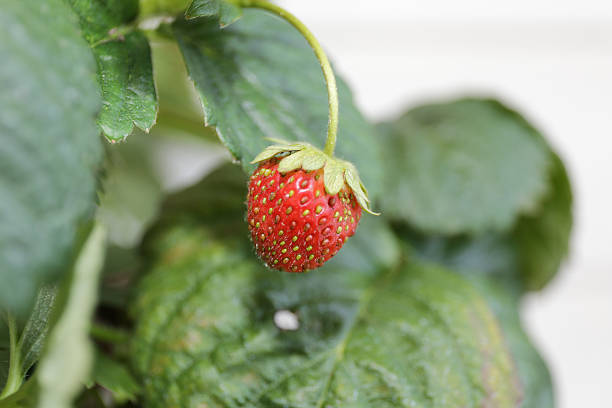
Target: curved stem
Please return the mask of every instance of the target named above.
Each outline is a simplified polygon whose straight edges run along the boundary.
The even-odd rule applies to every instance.
[[[301,33],[313,50],[320,64],[327,86],[328,95],[329,113],[327,138],[324,150],[325,153],[332,156],[335,148],[338,126],[338,95],[335,77],[330,63],[321,46],[314,36],[307,27],[292,14],[280,7],[265,0],[239,0],[239,6],[246,8],[257,8],[266,10],[282,18],[291,24]]]
[[[15,317],[10,313],[7,312],[7,321],[9,330],[10,356],[9,369],[6,383],[0,395],[0,400],[16,392],[20,387],[23,381],[23,376],[21,372],[21,352],[18,346],[18,340],[17,325]]]

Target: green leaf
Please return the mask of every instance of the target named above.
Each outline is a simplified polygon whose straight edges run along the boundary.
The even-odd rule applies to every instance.
[[[4,399],[0,400],[0,408],[31,408],[36,406],[36,402],[38,395],[38,391],[35,381],[29,380],[25,384],[21,386],[17,392]]]
[[[518,370],[521,383],[523,397],[519,408],[554,408],[554,398],[551,377],[545,362],[539,354],[524,331],[519,314],[519,304],[518,297],[507,287],[492,279],[485,279],[480,278],[472,280],[484,296],[495,314],[502,328],[505,340],[512,354],[514,362]]]
[[[156,253],[133,306],[133,315],[137,324],[133,347],[133,363],[144,384],[144,403],[151,407],[206,405],[220,407],[251,406],[290,406],[294,407],[353,406],[395,407],[399,406],[444,407],[482,406],[513,407],[517,405],[516,373],[496,322],[483,299],[458,276],[437,268],[411,264],[373,274],[349,269],[336,268],[325,273],[279,274],[262,269],[250,253],[241,253],[219,241],[213,232],[196,224],[173,227],[157,237]],[[288,326],[282,319],[293,321]]]
[[[7,381],[9,368],[10,357],[10,353],[9,349],[8,344],[4,345],[4,343],[0,348],[0,389],[2,389]]]
[[[168,196],[163,203],[160,212],[161,216],[156,224],[148,234],[147,240],[158,233],[163,232],[167,225],[179,222],[206,224],[209,228],[213,229],[221,236],[227,236],[231,241],[236,241],[236,236],[242,236],[246,242],[248,235],[248,229],[244,219],[246,210],[244,202],[247,192],[247,177],[237,165],[226,163],[214,170],[197,184]]]
[[[140,16],[163,15],[176,15],[183,12],[187,7],[191,4],[192,0],[139,0],[140,10]]]
[[[1,394],[5,397],[16,392],[23,383],[29,370],[38,360],[41,354],[45,339],[48,331],[50,314],[55,300],[56,292],[56,287],[49,285],[41,287],[31,314],[23,327],[19,327],[13,315],[8,315],[7,320],[12,336],[15,336],[13,345],[7,344],[7,351],[3,354],[6,364],[3,368],[0,383]]]
[[[90,1],[68,0],[72,7],[79,17],[83,35],[89,43],[98,65],[98,79],[104,103],[97,122],[109,141],[121,141],[132,133],[134,125],[147,132],[155,124],[157,112],[157,99],[153,78],[150,48],[146,37],[142,32],[126,25],[134,22],[138,12],[138,0],[108,0]]]
[[[545,363],[541,358],[522,328],[519,313],[519,302],[521,293],[525,285],[520,282],[519,258],[510,233],[503,237],[498,234],[489,234],[477,238],[465,237],[427,237],[402,227],[399,234],[410,243],[412,254],[427,262],[446,266],[454,271],[467,277],[469,281],[477,287],[484,296],[495,314],[502,327],[505,341],[510,349],[519,373],[523,397],[520,408],[545,408],[554,406],[551,378]]]
[[[64,290],[66,297],[62,312],[48,337],[46,350],[38,366],[37,373],[39,388],[39,395],[38,408],[67,408],[71,406],[72,401],[81,388],[84,381],[88,377],[93,360],[93,349],[89,336],[89,326],[97,300],[97,295],[99,275],[103,266],[106,233],[101,224],[96,224],[87,238],[74,265],[70,279]]]
[[[0,147],[0,226],[0,309],[9,309],[24,317],[31,306],[41,284],[56,279],[68,266],[78,223],[91,214],[94,205],[97,170],[102,157],[102,148],[94,120],[100,101],[95,82],[95,64],[86,44],[80,37],[78,24],[71,11],[62,0],[49,0],[42,6],[31,1],[9,0],[0,7],[0,112],[0,135],[3,141]]]
[[[520,255],[519,259],[522,277],[527,289],[536,290],[543,288],[554,276],[558,270],[561,263],[568,253],[570,234],[572,227],[572,205],[573,201],[570,183],[565,169],[562,162],[557,155],[553,155],[553,169],[551,173],[551,186],[549,192],[540,205],[536,213],[521,218],[513,231],[513,239]]]
[[[515,226],[507,233],[486,233],[475,236],[461,235],[451,236],[423,234],[402,223],[396,224],[395,229],[399,236],[410,245],[415,255],[422,260],[435,262],[467,275],[481,275],[490,277],[518,290],[539,290],[554,277],[567,253],[572,223],[572,198],[570,185],[563,163],[553,152],[553,167],[550,177],[549,191],[533,215],[521,216]]]
[[[511,287],[521,288],[518,255],[509,234],[486,233],[475,237],[464,235],[451,236],[433,235],[426,235],[403,224],[395,224],[394,228],[396,232],[409,246],[409,251],[411,255],[420,261],[439,264],[449,269],[467,276],[475,275],[493,278]]]
[[[382,269],[390,269],[396,267],[400,261],[401,253],[397,240],[388,225],[385,219],[381,217],[362,217],[355,235],[349,239],[338,254],[316,272],[324,274],[327,272],[333,274],[335,270],[342,269],[344,270],[359,271],[359,274],[365,274],[370,276]]]
[[[20,352],[21,370],[24,377],[27,372],[38,360],[41,354],[47,334],[49,326],[49,321],[57,290],[56,286],[45,286],[40,289],[33,311],[25,325],[21,334],[18,346]]]
[[[210,17],[218,19],[220,27],[225,27],[239,19],[242,15],[242,11],[241,7],[229,1],[221,0],[194,0],[186,11],[185,15],[187,19],[191,19],[199,17]]]
[[[341,190],[345,183],[344,180],[344,171],[345,169],[336,162],[331,160],[326,163],[324,170],[324,181],[325,187],[327,194],[335,195]]]
[[[245,10],[243,18],[222,31],[215,22],[205,19],[175,22],[174,31],[184,56],[187,67],[202,100],[206,124],[215,127],[220,138],[236,159],[240,160],[246,172],[250,174],[255,167],[249,162],[269,144],[267,138],[309,142],[321,148],[324,144],[328,119],[327,93],[321,70],[313,53],[301,35],[286,22],[259,10]],[[355,164],[366,185],[371,186],[374,197],[380,191],[381,169],[379,165],[379,148],[374,138],[373,130],[354,105],[350,91],[344,82],[339,79],[340,111],[340,124],[337,151],[338,156]]]
[[[94,367],[92,371],[92,382],[101,386],[111,392],[116,403],[121,404],[130,401],[134,402],[140,392],[140,386],[136,381],[125,365],[117,361],[112,359],[104,354],[97,352],[95,360]]]
[[[495,234],[484,235],[478,238],[462,237],[427,237],[402,227],[399,234],[410,242],[412,255],[418,257],[421,262],[434,263],[445,266],[456,273],[463,275],[477,288],[487,301],[502,328],[504,339],[510,350],[515,364],[519,372],[522,394],[521,408],[545,408],[554,406],[551,379],[545,363],[541,358],[522,328],[519,313],[519,302],[522,287],[519,280],[517,255],[509,239]]]
[[[519,215],[533,213],[546,191],[548,173],[551,161],[549,152],[540,134],[518,114],[495,101],[484,99],[462,99],[451,102],[421,106],[408,112],[393,124],[381,127],[386,136],[383,140],[387,151],[384,162],[386,167],[385,187],[382,205],[384,212],[397,219],[401,219],[428,233],[454,234],[463,232],[504,231],[510,229]]]

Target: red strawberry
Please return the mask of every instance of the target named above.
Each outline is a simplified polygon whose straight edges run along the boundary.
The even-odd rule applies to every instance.
[[[252,240],[258,255],[269,267],[290,272],[301,272],[319,267],[336,254],[349,237],[353,235],[361,216],[361,207],[356,200],[350,188],[344,186],[339,193],[332,195],[326,193],[323,178],[323,170],[307,171],[300,169],[281,174],[278,170],[279,159],[273,158],[262,163],[252,175],[249,184],[247,200],[248,211],[247,220]]]

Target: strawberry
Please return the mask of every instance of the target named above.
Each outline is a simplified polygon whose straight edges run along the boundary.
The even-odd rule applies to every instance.
[[[334,158],[305,143],[293,144],[285,143],[267,148],[253,162],[262,162],[251,176],[248,188],[247,203],[247,223],[257,255],[271,268],[291,272],[302,272],[319,267],[336,254],[348,239],[354,234],[360,219],[363,207],[370,213],[366,193],[352,164]]]

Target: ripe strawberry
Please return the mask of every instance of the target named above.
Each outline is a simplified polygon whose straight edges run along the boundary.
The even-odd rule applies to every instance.
[[[356,169],[351,163],[337,159],[306,143],[281,142],[277,145],[269,146],[255,158],[252,163],[261,163],[250,178],[247,200],[247,222],[257,254],[269,267],[290,272],[301,272],[319,267],[336,254],[350,236],[354,234],[363,210],[371,213],[367,193],[360,180]]]
[[[248,210],[247,219],[248,225],[257,254],[269,267],[290,272],[301,272],[319,267],[336,254],[343,245],[354,233],[361,216],[362,210],[351,190],[346,185],[335,195],[326,194],[323,178],[323,169],[307,171],[300,169],[281,174],[278,170],[279,159],[273,158],[262,163],[251,177],[248,190],[247,203]]]

